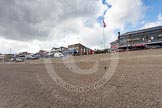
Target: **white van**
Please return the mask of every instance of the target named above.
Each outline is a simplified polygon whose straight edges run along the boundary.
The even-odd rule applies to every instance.
[[[59,57],[63,57],[65,56],[61,53],[56,53],[55,52],[54,57],[59,58]]]

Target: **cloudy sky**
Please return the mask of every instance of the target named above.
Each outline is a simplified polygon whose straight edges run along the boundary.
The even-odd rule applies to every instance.
[[[0,0],[0,53],[15,53],[24,51],[35,52],[39,51],[40,49],[49,50],[53,47],[65,46],[79,42],[89,47],[94,49],[103,47],[103,31],[102,22],[103,16],[107,26],[104,30],[105,34],[106,47],[110,47],[109,43],[117,38],[117,32],[120,31],[123,33],[129,31],[156,26],[162,25],[162,6],[161,8],[162,1],[158,0],[152,1],[154,0]]]

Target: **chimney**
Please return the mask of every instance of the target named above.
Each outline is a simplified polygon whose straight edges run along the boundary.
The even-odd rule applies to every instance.
[[[118,39],[120,39],[120,32],[118,32]]]

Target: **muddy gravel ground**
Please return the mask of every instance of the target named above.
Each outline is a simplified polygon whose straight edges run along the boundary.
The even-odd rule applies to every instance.
[[[154,50],[136,51],[130,52],[126,52],[107,54],[93,55],[72,57],[68,57],[61,59],[48,59],[32,61],[27,61],[20,63],[0,63],[0,108],[162,108],[162,49],[156,49]]]

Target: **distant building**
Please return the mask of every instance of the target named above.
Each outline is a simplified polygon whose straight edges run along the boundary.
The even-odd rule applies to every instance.
[[[18,55],[26,56],[32,54],[27,52],[22,52]]]
[[[57,48],[53,47],[51,51],[52,53],[59,52],[59,48]]]
[[[5,59],[5,55],[0,54],[0,60],[2,63]]]
[[[111,45],[111,50],[114,51],[114,52],[118,50],[119,41],[117,40],[113,41],[115,42],[110,43]]]
[[[68,48],[69,52],[74,55],[82,55],[93,54],[94,52],[92,49],[88,48],[85,46],[79,43],[77,44],[69,45]]]
[[[124,33],[125,34],[120,35],[120,32],[118,37],[119,38],[115,41],[111,43],[111,47],[112,49],[116,49],[118,46],[118,50],[119,49],[127,50],[125,49],[133,50],[140,49],[151,48],[149,47],[153,48],[157,48],[162,47],[162,26],[157,26],[159,27],[156,27],[140,30]]]
[[[63,52],[68,50],[68,48],[64,47],[59,47],[59,49],[62,53]]]
[[[14,54],[5,54],[5,61],[9,61],[11,59]]]
[[[64,47],[54,48],[56,47],[52,48],[51,52],[56,53],[54,52],[59,52],[63,53],[63,52],[68,50],[68,48]]]
[[[48,56],[49,51],[48,53],[48,51],[40,50],[38,54],[41,56],[39,57],[44,57]]]

